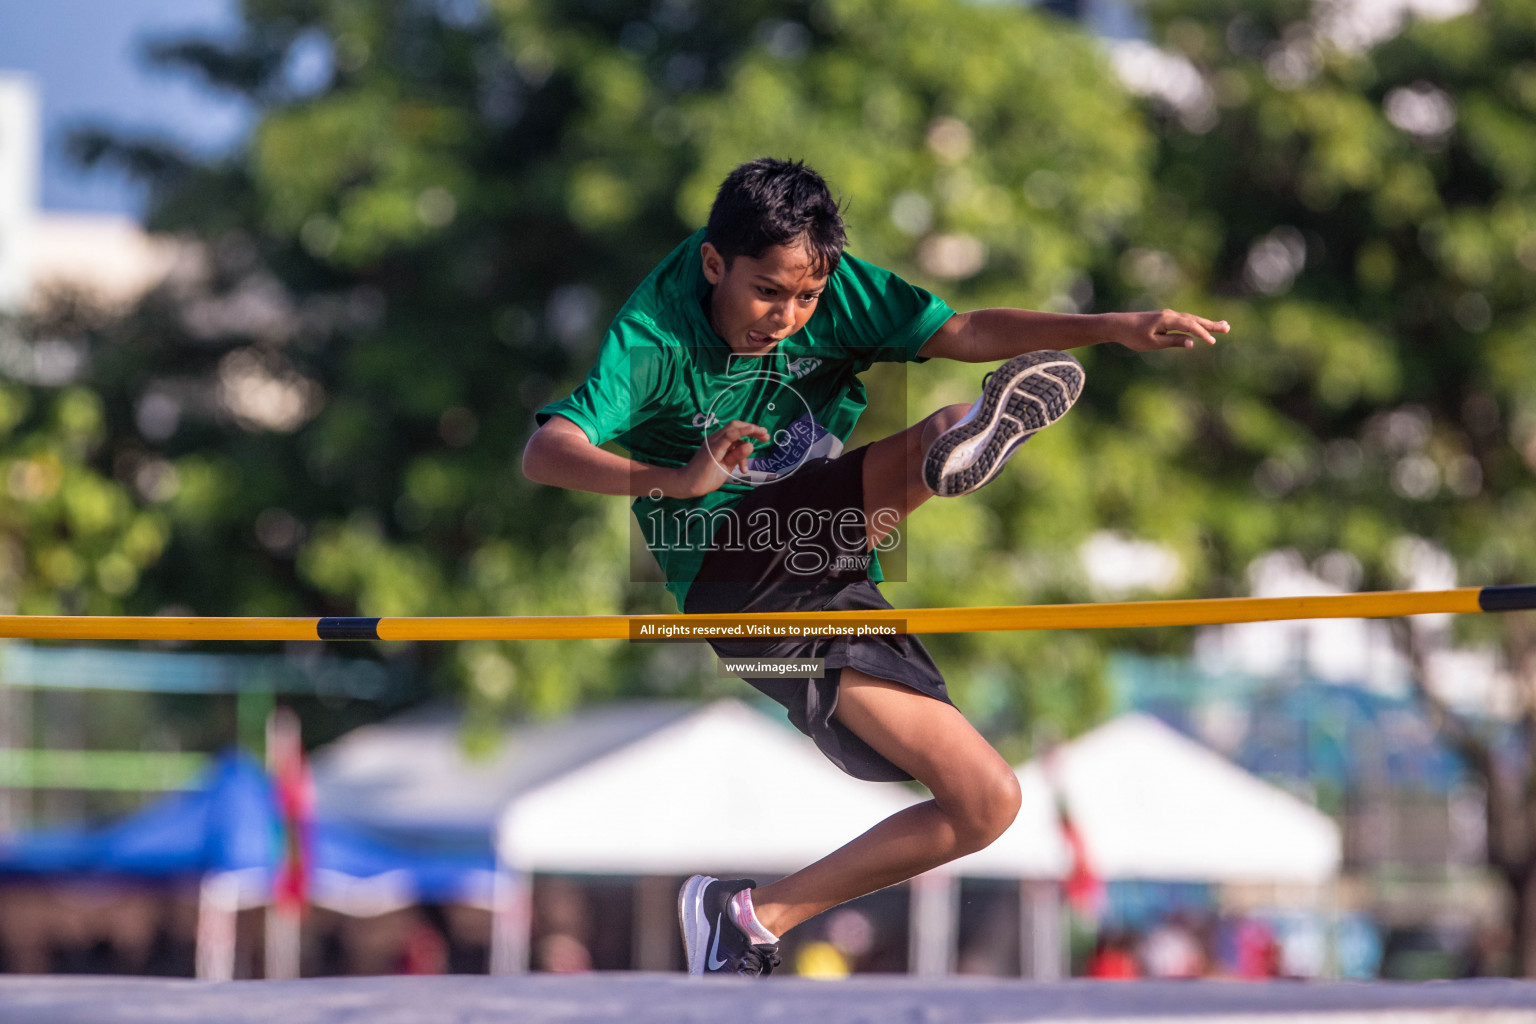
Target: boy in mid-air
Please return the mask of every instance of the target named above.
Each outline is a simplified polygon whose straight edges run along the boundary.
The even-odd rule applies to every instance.
[[[800,163],[761,159],[733,170],[719,189],[706,228],[684,241],[641,284],[611,324],[594,368],[571,396],[543,407],[523,457],[523,471],[535,483],[637,498],[633,509],[682,609],[691,614],[891,610],[877,589],[879,549],[906,516],[934,495],[963,495],[989,482],[1026,439],[1063,415],[1082,391],[1083,372],[1064,349],[1115,341],[1140,353],[1212,342],[1228,325],[1175,311],[1073,315],[996,308],[963,313],[887,271],[847,255],[841,212],[820,175]],[[807,868],[765,886],[694,875],[680,892],[679,909],[690,973],[768,974],[778,963],[777,937],[815,914],[987,846],[1013,822],[1020,792],[1011,768],[950,702],[943,679],[918,640],[900,636],[711,642],[720,657],[824,659],[820,678],[753,680],[838,767],[859,779],[921,781],[934,798],[899,812]],[[877,361],[935,358],[1004,364],[987,375],[974,404],[943,407],[905,430],[845,454],[842,448],[866,402],[858,374]],[[761,770],[743,750],[743,786],[754,786]],[[630,459],[597,447],[618,440]]]

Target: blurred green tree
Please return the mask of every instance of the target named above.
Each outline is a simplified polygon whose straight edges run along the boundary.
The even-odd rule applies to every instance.
[[[78,310],[54,310],[18,322],[12,318],[0,322],[4,367],[0,380],[0,606],[6,614],[120,614],[146,571],[159,559],[168,539],[169,525],[162,514],[139,500],[134,481],[121,482],[99,468],[99,456],[108,440],[102,398],[90,388],[76,384],[59,386],[79,357],[72,345],[46,327],[71,332],[86,328]],[[138,489],[152,489],[158,484],[153,466],[139,468]]]
[[[359,3],[247,0],[244,36],[231,45],[184,41],[158,47],[158,58],[249,97],[260,113],[251,145],[220,166],[198,166],[151,142],[82,136],[81,155],[136,167],[157,181],[154,226],[204,239],[207,266],[154,294],[131,319],[96,337],[91,380],[106,397],[110,435],[124,460],[165,460],[176,474],[159,499],[173,531],[170,547],[133,599],[147,610],[174,603],[204,613],[457,614],[671,610],[659,585],[630,586],[649,571],[622,501],[531,487],[515,469],[533,410],[584,374],[607,319],[655,262],[703,219],[715,184],[736,163],[766,153],[807,158],[846,199],[857,252],[894,266],[961,303],[1073,304],[1092,272],[1112,265],[1115,237],[1136,214],[1149,187],[1150,137],[1092,41],[1072,25],[1019,8],[939,0],[803,3]],[[552,712],[614,693],[736,689],[713,678],[705,652],[582,644],[462,645],[439,652],[476,703]],[[1091,639],[946,640],[958,693],[1006,735],[1042,713],[1076,729],[1100,714],[1099,648]],[[986,506],[950,508],[913,537],[910,603],[1014,600],[1039,544],[1018,544],[999,573],[993,551],[1018,539],[992,517],[1028,489],[1018,485]],[[975,389],[974,370],[926,368],[913,374],[912,409]],[[1058,475],[1071,472],[1071,438],[1042,453]],[[907,408],[874,425],[895,429]]]
[[[1430,22],[1367,4],[1307,4],[1285,0],[1151,0],[1148,7],[1161,52],[1123,50],[1148,94],[1159,137],[1158,186],[1103,293],[1115,304],[1210,302],[1243,340],[1201,359],[1179,385],[1153,378],[1125,392],[1127,420],[1189,409],[1188,425],[1158,470],[1162,479],[1198,481],[1198,501],[1164,506],[1192,541],[1178,550],[1217,591],[1259,551],[1292,547],[1341,586],[1375,588],[1411,584],[1447,554],[1463,584],[1529,582],[1536,572],[1536,363],[1530,333],[1536,325],[1536,149],[1536,16],[1529,4],[1500,0],[1467,4],[1458,16]],[[1536,775],[1536,633],[1527,617],[1458,620],[1463,636],[1501,643],[1514,678],[1527,766],[1511,776],[1497,766],[1495,732],[1455,714],[1427,678],[1426,631],[1406,631],[1417,691],[1487,792],[1489,861],[1510,884],[1519,970],[1536,975]],[[1113,440],[1119,446],[1158,431],[1150,422]]]

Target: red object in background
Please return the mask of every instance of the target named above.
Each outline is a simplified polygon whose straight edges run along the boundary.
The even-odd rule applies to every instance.
[[[1105,894],[1103,881],[1092,869],[1083,839],[1070,817],[1065,805],[1058,800],[1058,815],[1062,831],[1071,853],[1072,862],[1069,874],[1064,884],[1066,894],[1071,905],[1081,913],[1091,917],[1097,917],[1103,909]]]
[[[1086,967],[1086,976],[1098,980],[1134,980],[1140,977],[1140,969],[1134,954],[1129,950],[1118,945],[1107,945],[1102,947],[1093,954]]]
[[[1042,760],[1042,768],[1046,783],[1051,791],[1060,827],[1071,858],[1069,873],[1064,883],[1065,894],[1072,907],[1085,916],[1097,919],[1103,910],[1106,894],[1103,881],[1093,869],[1084,838],[1072,817],[1057,775],[1054,749],[1046,752]]]
[[[450,952],[447,940],[438,930],[425,920],[417,920],[407,934],[399,966],[399,973],[410,975],[439,975],[448,973]]]
[[[1241,978],[1258,980],[1280,977],[1280,947],[1272,929],[1262,921],[1254,919],[1246,919],[1238,926],[1236,934],[1236,947],[1237,953],[1236,974]]]
[[[315,802],[312,780],[302,748],[297,717],[286,709],[278,709],[271,719],[268,732],[268,764],[273,777],[278,814],[278,854],[273,883],[274,905],[279,912],[301,916],[308,902],[311,864],[311,839]]]

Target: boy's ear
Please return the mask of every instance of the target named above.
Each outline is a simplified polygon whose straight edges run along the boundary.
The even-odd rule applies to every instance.
[[[710,242],[704,242],[701,247],[701,257],[703,273],[710,285],[718,285],[726,270],[726,264],[724,258]]]

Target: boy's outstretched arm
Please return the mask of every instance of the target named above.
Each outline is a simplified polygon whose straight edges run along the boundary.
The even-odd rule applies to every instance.
[[[954,315],[934,333],[919,351],[919,356],[947,358],[965,362],[997,362],[1030,351],[1063,350],[1115,341],[1140,353],[1170,348],[1193,348],[1197,340],[1214,345],[1215,334],[1228,332],[1228,324],[1169,309],[1159,311],[1093,314],[1063,314],[1004,308],[990,308]]]
[[[769,439],[766,429],[743,421],[732,421],[707,438],[686,466],[673,468],[657,466],[633,460],[593,445],[581,427],[565,417],[554,415],[534,432],[525,447],[522,459],[523,474],[534,483],[605,494],[641,496],[657,492],[669,497],[696,497],[719,489],[733,469],[742,467],[753,451],[752,438],[766,443]]]

